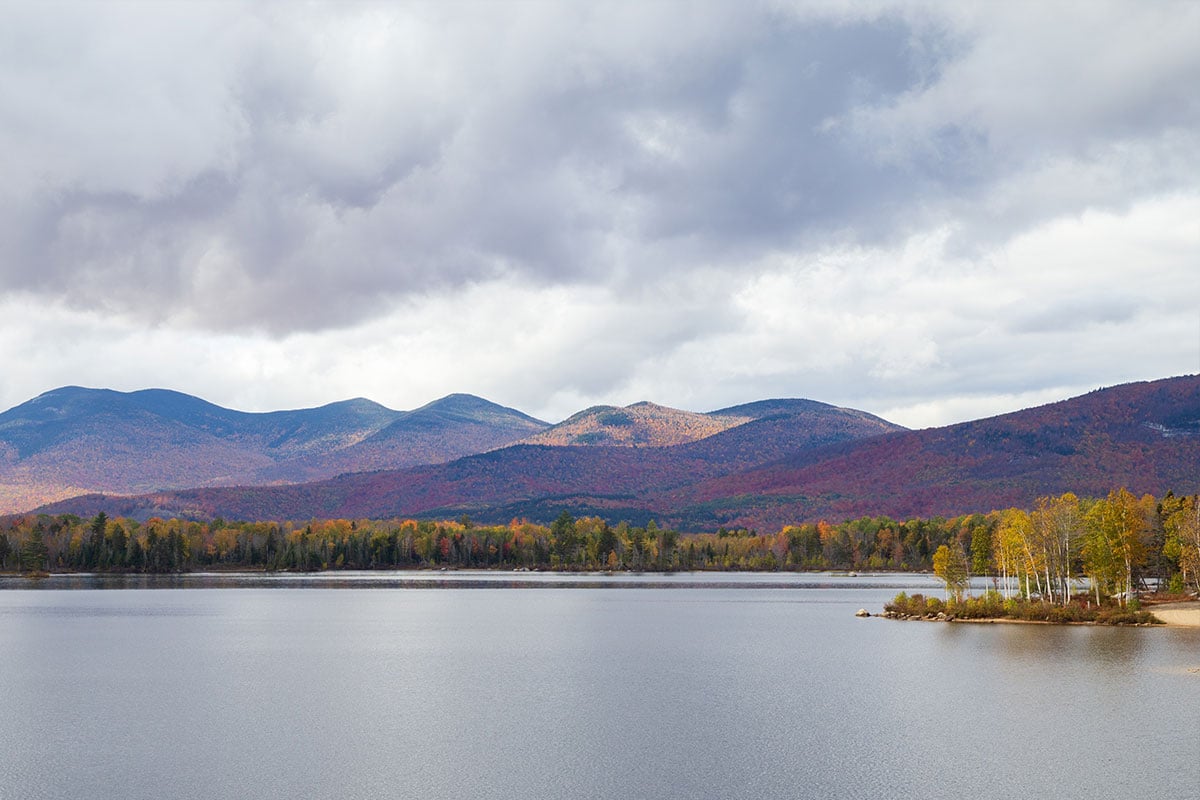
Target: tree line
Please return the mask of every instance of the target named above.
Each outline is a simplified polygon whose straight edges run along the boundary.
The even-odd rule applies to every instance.
[[[658,527],[653,521],[641,528],[622,523],[612,526],[595,516],[576,519],[565,513],[548,527],[518,519],[505,526],[477,526],[465,517],[457,521],[315,519],[309,522],[229,522],[219,519],[208,522],[154,518],[143,522],[100,514],[88,520],[72,515],[17,517],[0,526],[0,570],[27,572],[52,571],[98,571],[164,573],[212,569],[251,569],[309,571],[345,569],[452,568],[605,569],[676,570],[679,532]]]
[[[1151,580],[1156,588],[1175,594],[1200,590],[1200,505],[1195,497],[1178,497],[1171,493],[1158,500],[1148,494],[1138,498],[1123,488],[1111,491],[1105,498],[1084,500],[1071,493],[1039,499],[1033,511],[1010,509],[992,514],[995,523],[991,530],[979,530],[969,539],[940,545],[933,558],[934,572],[945,581],[950,599],[961,599],[971,574],[995,575],[996,589],[1005,600],[1017,596],[1066,606],[1077,593],[1080,580],[1085,578],[1097,604],[1113,596],[1126,605]]]
[[[723,528],[714,533],[686,534],[649,522],[644,528],[588,516],[576,519],[565,511],[549,526],[516,519],[506,525],[476,525],[466,516],[457,521],[401,520],[315,520],[307,522],[206,522],[155,518],[142,522],[127,518],[27,515],[0,524],[0,569],[7,571],[90,571],[175,572],[207,569],[324,570],[328,569],[485,568],[576,570],[862,570],[937,571],[951,592],[961,592],[970,574],[990,576],[999,592],[1066,603],[1079,579],[1086,578],[1095,597],[1131,597],[1135,589],[1151,584],[1175,591],[1200,590],[1200,507],[1195,496],[1137,497],[1120,488],[1103,498],[1081,499],[1072,494],[1040,498],[1032,509],[1006,509],[989,513],[899,521],[884,516],[786,526],[773,533]]]

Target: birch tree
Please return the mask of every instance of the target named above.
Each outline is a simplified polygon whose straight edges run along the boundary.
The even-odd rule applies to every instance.
[[[1148,496],[1140,500],[1122,488],[1110,492],[1106,498],[1096,502],[1087,515],[1087,533],[1084,544],[1084,563],[1099,600],[1101,592],[1112,594],[1118,589],[1123,605],[1127,605],[1133,596],[1133,578],[1135,569],[1143,563],[1145,556],[1144,539],[1148,532],[1147,503],[1153,504],[1153,499]]]
[[[1180,499],[1165,520],[1168,547],[1174,551],[1185,586],[1191,586],[1200,592],[1200,495]]]
[[[1070,601],[1072,572],[1072,565],[1080,549],[1083,526],[1083,518],[1078,497],[1070,492],[1056,498],[1046,497],[1039,498],[1031,518],[1033,546],[1039,553],[1041,566],[1044,573],[1047,599],[1065,604]]]
[[[1012,585],[1015,580],[1023,595],[1028,596],[1028,582],[1022,580],[1026,549],[1026,542],[1030,535],[1031,522],[1029,514],[1019,509],[1009,509],[1001,512],[994,539],[993,554],[997,570],[1002,582],[1004,599],[1010,599],[1012,594]]]

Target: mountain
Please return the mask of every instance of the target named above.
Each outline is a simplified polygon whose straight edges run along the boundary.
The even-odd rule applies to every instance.
[[[818,518],[839,519],[882,514],[900,518],[980,512],[1006,507],[1031,507],[1037,497],[1070,491],[1083,496],[1100,496],[1120,486],[1137,493],[1195,493],[1200,486],[1200,375],[1117,386],[1051,404],[986,419],[919,431],[909,431],[798,453],[764,466],[695,483],[673,497],[671,505],[679,519],[765,526]]]
[[[453,394],[404,414],[357,442],[319,457],[288,460],[255,472],[252,483],[293,482],[317,479],[343,473],[405,468],[419,465],[440,463],[504,446],[546,429],[546,423],[519,412],[468,394]]]
[[[452,395],[412,411],[395,411],[361,398],[310,409],[256,413],[234,411],[179,392],[155,389],[127,393],[71,386],[53,390],[0,414],[0,511],[18,511],[84,491],[120,493],[144,492],[164,488],[241,483],[262,484],[326,478],[344,471],[408,467],[424,463],[438,463],[507,444],[546,427],[546,423],[471,395]]]
[[[649,497],[682,491],[696,482],[744,470],[793,454],[836,443],[880,435],[903,428],[863,412],[810,401],[777,400],[740,416],[748,421],[702,439],[667,446],[539,445],[523,443],[439,465],[429,465],[406,470],[342,475],[335,479],[291,486],[226,489],[199,489],[126,499],[85,497],[52,507],[79,513],[103,505],[110,514],[177,514],[234,518],[264,518],[432,516],[469,514],[485,521],[524,515],[539,518],[555,516],[564,506],[576,513],[598,513],[632,519],[663,512]],[[645,409],[645,419],[691,420],[698,416],[655,407]],[[718,411],[719,425],[733,415]],[[590,410],[581,417],[609,412]]]
[[[662,406],[649,402],[640,402],[625,407],[597,406],[581,411],[562,422],[523,440],[524,444],[541,444],[557,446],[583,445],[663,447],[703,439],[750,421],[750,416],[713,413],[706,414],[683,411]]]
[[[765,401],[713,412],[717,417],[744,417],[750,420],[706,437],[667,446],[543,445],[517,444],[439,464],[347,475],[310,483],[275,487],[201,488],[125,498],[87,496],[48,505],[45,510],[90,514],[217,516],[246,519],[327,517],[458,516],[465,513],[481,521],[505,521],[517,515],[547,522],[563,510],[640,522],[650,518],[688,530],[711,530],[720,525],[771,530],[788,523],[881,514],[899,518],[981,512],[1011,506],[1030,507],[1039,496],[1066,492],[1095,497],[1121,485],[1137,493],[1194,493],[1200,486],[1200,375],[1112,387],[1044,406],[945,427],[909,432],[869,414],[808,401]]]
[[[823,443],[902,429],[901,427],[868,413],[804,399],[769,399],[704,413],[689,412],[644,401],[623,407],[595,406],[573,415],[564,421],[522,440],[520,444],[561,446],[664,447],[708,440],[726,431],[764,420],[786,423],[775,427],[775,437],[751,436],[760,445],[780,444],[790,451],[800,448],[796,436],[803,436],[805,448],[819,440]],[[748,432],[743,430],[735,438],[740,441]],[[709,443],[720,448],[721,439]]]

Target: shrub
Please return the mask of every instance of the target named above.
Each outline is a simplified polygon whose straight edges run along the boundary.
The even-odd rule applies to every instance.
[[[1062,624],[1094,621],[1100,624],[1117,625],[1147,624],[1157,622],[1149,612],[1132,608],[1121,608],[1116,606],[1088,607],[1077,601],[1063,606],[1041,600],[1037,601],[1015,599],[1003,600],[998,592],[990,591],[981,596],[949,603],[935,597],[926,598],[921,594],[908,595],[902,592],[884,607],[886,611],[908,616],[930,616],[945,612],[950,619],[1009,619],[1029,621],[1043,621]]]
[[[902,592],[895,597],[890,603],[885,604],[885,610],[895,613],[910,616],[922,616],[939,613],[948,610],[946,605],[940,598],[926,598],[922,593],[917,593],[910,596]]]
[[[1122,625],[1149,624],[1158,622],[1149,611],[1123,609],[1118,607],[1111,607],[1102,607],[1098,612],[1096,618],[1097,623],[1112,625]]]
[[[1048,608],[1048,621],[1059,623],[1067,623],[1088,621],[1094,618],[1095,614],[1077,604],[1070,604],[1063,606],[1055,605]]]
[[[908,614],[909,598],[905,592],[901,592],[891,601],[884,605],[885,612],[903,614]]]
[[[970,598],[955,606],[955,613],[957,617],[968,619],[979,619],[1002,618],[1007,617],[1000,595],[996,592],[990,591],[981,596]]]

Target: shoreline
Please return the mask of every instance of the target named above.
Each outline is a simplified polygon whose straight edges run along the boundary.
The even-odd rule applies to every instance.
[[[945,616],[907,616],[886,612],[871,615],[877,617],[902,621],[922,621],[973,624],[1065,625],[1112,627],[1151,627],[1200,628],[1200,600],[1173,602],[1143,606],[1142,610],[1147,611],[1161,622],[1142,624],[1114,624],[1092,621],[1071,621],[1033,620],[1002,617],[968,618],[945,618]]]
[[[1139,627],[1152,628],[1175,627],[1192,627],[1184,623],[1172,623],[1160,617],[1161,622],[1141,623],[1109,623],[1093,621],[1069,621],[1035,620],[1000,617],[940,619],[933,617],[889,617],[886,612],[871,616],[900,621],[933,622],[956,624],[999,624],[1055,626],[1083,626],[1116,628],[1121,627]],[[1200,616],[1195,626],[1200,628]]]

